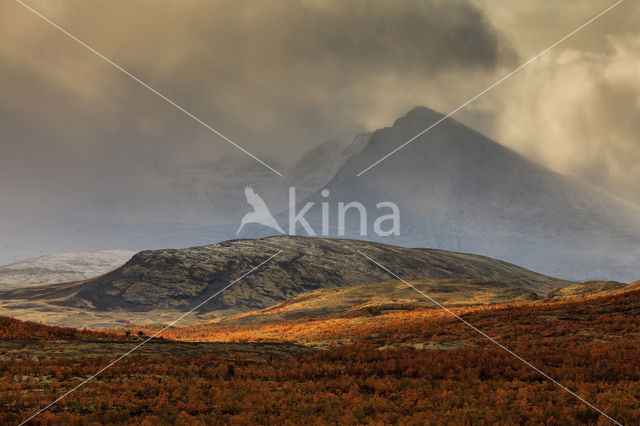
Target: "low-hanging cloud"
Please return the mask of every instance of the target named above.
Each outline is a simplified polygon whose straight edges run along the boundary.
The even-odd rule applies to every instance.
[[[564,44],[551,51],[493,93],[484,97],[468,110],[465,121],[502,143],[557,171],[583,178],[628,200],[640,204],[640,110],[640,36],[635,23],[640,17],[640,4],[626,2]],[[527,2],[516,5],[533,11],[553,29],[570,18],[576,26],[606,7],[609,3],[578,2],[571,6],[564,4],[553,7],[546,3],[538,7]],[[531,37],[524,38],[518,50],[534,53],[548,42]],[[522,22],[511,17],[507,20],[514,28],[501,27],[519,35]],[[497,13],[504,14],[501,8]]]
[[[605,8],[609,1],[543,2],[531,0],[506,4],[501,0],[472,1],[406,0],[383,2],[362,0],[250,1],[64,1],[33,0],[30,5],[245,147],[284,167],[306,150],[329,139],[347,140],[359,132],[384,126],[419,103],[447,113],[526,60]],[[29,226],[60,217],[150,219],[187,220],[171,208],[189,198],[196,187],[203,206],[214,204],[220,173],[232,175],[234,163],[221,160],[238,151],[14,2],[1,2],[0,9],[0,124],[2,131],[0,163],[0,232],[24,220]],[[627,2],[458,114],[456,118],[556,170],[578,175],[638,203],[640,113],[638,75],[640,52],[637,28],[640,6]],[[241,172],[251,176],[261,176],[247,166]]]
[[[384,124],[423,99],[433,106],[453,97],[478,75],[491,75],[500,64],[514,60],[514,52],[489,23],[480,9],[467,1],[411,0],[384,2],[361,0],[238,2],[101,1],[97,2],[32,0],[31,6],[251,151],[288,163],[311,147],[330,139],[349,139],[357,133]],[[176,200],[164,190],[160,205],[144,206],[148,193],[155,191],[154,182],[178,179],[195,162],[212,164],[236,150],[13,1],[0,4],[0,49],[1,121],[3,132],[0,177],[4,212],[20,218],[22,208],[45,215],[110,215],[123,209],[128,216],[146,215]],[[444,88],[443,82],[456,84],[457,89]]]

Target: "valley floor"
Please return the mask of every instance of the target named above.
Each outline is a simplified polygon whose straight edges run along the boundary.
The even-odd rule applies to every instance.
[[[158,341],[117,364],[34,419],[33,424],[391,424],[610,424],[609,420],[446,313],[424,306],[358,308],[343,315],[256,322],[250,325],[218,321],[170,330]],[[454,308],[455,312],[624,425],[640,423],[640,290],[609,295],[557,301],[527,302],[505,305]],[[0,325],[0,424],[17,424],[102,367],[142,339],[135,332],[131,335],[64,329],[5,319]],[[26,336],[38,336],[37,341],[26,341]]]

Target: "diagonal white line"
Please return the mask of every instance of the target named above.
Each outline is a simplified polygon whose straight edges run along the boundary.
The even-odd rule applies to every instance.
[[[398,280],[401,281],[439,307],[496,345],[500,348],[516,358],[523,363],[537,372],[550,381],[569,393],[576,398],[604,416],[609,420],[615,424],[622,426],[622,424],[611,417],[559,382],[544,372],[485,333],[481,330],[458,315],[411,284],[400,277],[390,270],[359,250],[355,250],[360,254],[367,259],[385,271]]]
[[[473,97],[440,119],[381,158],[357,174],[356,176],[360,176],[386,159],[397,152],[453,115],[509,78],[566,40],[584,28],[622,3],[625,0],[620,0],[595,16],[588,21],[536,55],[494,83],[490,86]]]
[[[283,251],[280,250],[259,264],[255,266],[235,280],[214,294],[210,296],[202,302],[157,332],[152,335],[142,342],[107,365],[79,384],[43,408],[39,410],[31,416],[20,423],[20,426],[24,425],[49,408],[98,376],[106,370],[114,365],[168,329],[184,318],[192,313],[197,309],[208,302],[212,299],[268,262]]]
[[[252,158],[278,175],[283,176],[280,172],[275,169],[244,148],[233,141],[217,130],[158,91],[123,68],[70,33],[20,0],[15,1],[34,14],[69,37],[73,40],[87,49],[141,85],[173,106],[212,132]]]

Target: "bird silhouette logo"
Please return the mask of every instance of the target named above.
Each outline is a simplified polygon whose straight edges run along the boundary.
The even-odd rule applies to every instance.
[[[236,237],[238,235],[246,224],[253,223],[257,223],[276,230],[282,234],[284,234],[283,230],[272,215],[262,198],[254,191],[252,187],[248,186],[244,191],[245,196],[248,203],[253,209],[253,211],[248,213],[243,217],[240,225],[236,233]]]

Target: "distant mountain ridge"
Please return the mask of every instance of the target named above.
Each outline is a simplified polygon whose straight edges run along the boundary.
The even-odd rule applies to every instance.
[[[82,280],[93,278],[116,269],[126,263],[136,252],[121,250],[103,250],[101,251],[79,251],[58,253],[18,262],[0,267],[0,289],[20,288]]]

